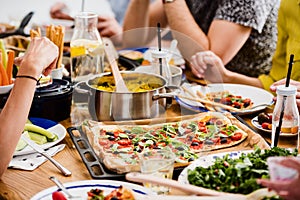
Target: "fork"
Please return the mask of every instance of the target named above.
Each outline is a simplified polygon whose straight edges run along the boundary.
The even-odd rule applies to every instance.
[[[59,189],[60,189],[67,195],[67,199],[70,200],[83,200],[84,198],[80,196],[76,196],[71,194],[67,189],[55,176],[52,176],[48,178],[55,183]]]

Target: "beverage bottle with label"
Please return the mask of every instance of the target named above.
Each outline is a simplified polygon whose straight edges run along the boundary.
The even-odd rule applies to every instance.
[[[280,147],[286,147],[285,145],[294,144],[288,148],[299,148],[299,112],[297,108],[296,99],[296,94],[297,88],[291,85],[288,87],[282,85],[277,87],[276,91],[277,95],[277,100],[274,109],[272,119],[272,142],[271,147],[277,146]],[[278,142],[275,141],[275,137],[276,129],[279,125],[280,117],[283,113],[282,123],[279,136],[278,138]],[[288,135],[290,137],[284,137]]]
[[[99,33],[97,29],[98,17],[96,14],[89,12],[80,12],[75,18],[75,26],[73,35],[70,43],[71,51],[71,80],[73,84],[82,81],[86,81],[92,75],[104,72],[104,48],[102,40]]]

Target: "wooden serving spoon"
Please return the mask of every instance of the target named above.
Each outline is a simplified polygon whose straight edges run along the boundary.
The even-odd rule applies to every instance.
[[[107,56],[107,58],[111,66],[113,77],[114,75],[114,78],[116,86],[116,92],[126,93],[130,91],[128,89],[119,70],[119,68],[117,64],[115,59],[114,58],[114,50],[112,44],[108,43],[106,43],[104,48]]]
[[[198,196],[183,196],[167,195],[165,196],[159,195],[159,200],[176,200],[183,199],[188,200],[188,199],[192,200],[211,199],[215,199],[222,200],[220,199],[241,200],[259,200],[267,196],[269,197],[277,194],[275,192],[271,192],[266,188],[259,189],[251,193],[246,195],[240,194],[236,194],[220,192],[213,190],[205,188],[192,185],[183,184],[177,181],[169,179],[162,178],[151,175],[144,174],[135,172],[126,174],[126,180],[142,183],[146,182],[161,185],[179,190],[189,195],[200,195]],[[153,200],[153,196],[149,196],[144,198],[144,200]]]

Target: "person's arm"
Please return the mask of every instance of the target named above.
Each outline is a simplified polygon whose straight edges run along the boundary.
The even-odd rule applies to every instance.
[[[169,3],[164,4],[164,11],[167,17],[168,23],[171,29],[174,33],[176,38],[179,42],[179,49],[184,49],[183,53],[185,58],[190,58],[194,54],[199,51],[204,50],[210,50],[220,57],[225,65],[232,59],[244,44],[248,38],[251,32],[252,28],[240,25],[229,21],[221,20],[213,20],[209,28],[207,35],[201,29],[194,19],[185,1],[186,0],[176,0],[175,2]]]
[[[3,109],[0,114],[0,179],[5,171],[12,157],[21,134],[24,128],[24,126],[27,120],[32,101],[36,87],[37,80],[44,70],[44,75],[48,75],[55,66],[58,54],[58,48],[49,39],[43,38],[33,38],[28,49],[23,57],[17,58],[15,59],[15,63],[20,67],[16,78],[10,95]],[[29,76],[34,78],[24,77]]]
[[[261,81],[257,78],[250,77],[234,72],[227,70],[224,65],[221,59],[211,51],[204,51],[196,53],[191,59],[192,71],[198,78],[204,78],[210,82],[215,83],[234,83],[250,85],[261,88],[263,87]]]
[[[125,45],[132,46],[140,46],[150,41],[154,37],[156,33],[155,28],[149,29],[149,27],[157,27],[157,23],[161,23],[161,27],[166,27],[167,23],[166,17],[164,13],[162,5],[161,0],[158,0],[150,4],[150,0],[131,0],[126,11],[123,24],[123,41]]]

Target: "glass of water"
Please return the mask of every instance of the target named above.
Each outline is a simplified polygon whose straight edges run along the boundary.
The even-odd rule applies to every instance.
[[[145,149],[140,155],[140,168],[142,173],[160,177],[165,178],[172,179],[174,167],[175,156],[173,152],[168,148],[164,149]],[[150,188],[150,189],[158,194],[168,194],[169,192],[169,188],[167,187],[154,184],[145,182],[143,186]]]

